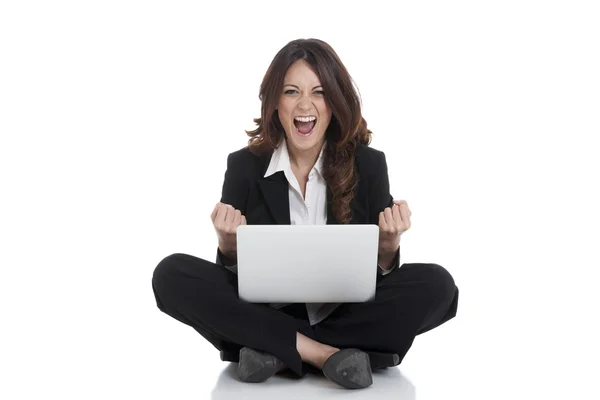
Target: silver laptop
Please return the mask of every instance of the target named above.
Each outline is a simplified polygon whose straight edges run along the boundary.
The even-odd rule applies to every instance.
[[[242,225],[237,228],[238,286],[240,299],[251,302],[263,303],[326,302],[362,302],[374,299],[376,285],[379,227],[375,225]]]

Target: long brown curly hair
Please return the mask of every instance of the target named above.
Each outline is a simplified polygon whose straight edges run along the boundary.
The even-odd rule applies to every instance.
[[[289,67],[297,60],[304,60],[311,66],[318,77],[323,88],[325,101],[332,112],[332,117],[325,134],[326,146],[324,150],[323,174],[326,182],[332,193],[332,208],[335,219],[340,223],[345,224],[349,223],[352,217],[350,205],[358,182],[358,176],[355,164],[355,151],[358,144],[370,145],[372,132],[367,128],[367,124],[361,113],[361,100],[353,80],[337,54],[329,44],[319,39],[298,39],[290,42],[279,51],[272,61],[261,83],[259,97],[262,103],[261,110],[261,117],[253,120],[259,126],[254,130],[245,132],[250,136],[248,147],[251,152],[258,155],[263,155],[273,151],[285,135],[276,110],[283,88],[284,78]]]

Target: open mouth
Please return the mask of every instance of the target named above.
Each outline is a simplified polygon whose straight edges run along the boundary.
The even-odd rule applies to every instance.
[[[316,124],[316,120],[318,119],[314,116],[310,116],[306,117],[294,117],[294,124],[296,128],[298,134],[303,135],[301,136],[306,136],[310,135],[313,131]]]

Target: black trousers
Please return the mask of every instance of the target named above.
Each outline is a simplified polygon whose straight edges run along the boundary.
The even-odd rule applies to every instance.
[[[237,362],[239,350],[244,346],[273,354],[283,361],[287,367],[299,376],[304,376],[311,367],[303,362],[296,348],[296,331],[317,341],[339,348],[358,348],[364,351],[397,353],[402,360],[412,344],[415,337],[444,323],[456,315],[459,291],[447,270],[436,264],[414,263],[403,265],[385,276],[378,275],[375,299],[360,303],[343,303],[323,321],[313,326],[309,324],[304,304],[294,304],[278,310],[265,304],[251,303],[238,299],[237,275],[214,263],[186,254],[173,254],[163,259],[154,270],[152,284],[158,308],[179,321],[192,327],[220,351],[222,360]]]

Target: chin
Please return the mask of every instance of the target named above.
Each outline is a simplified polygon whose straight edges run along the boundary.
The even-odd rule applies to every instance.
[[[294,147],[303,150],[308,150],[313,148],[318,145],[321,145],[324,139],[324,135],[316,135],[306,136],[302,137],[294,132],[292,135],[287,134],[287,140],[292,143]]]

